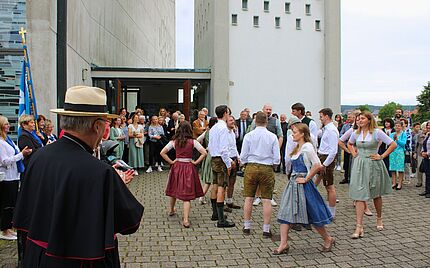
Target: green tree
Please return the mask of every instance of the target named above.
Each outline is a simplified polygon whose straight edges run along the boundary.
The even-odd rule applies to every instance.
[[[371,112],[372,112],[368,104],[363,104],[365,105],[360,105],[356,108],[362,112],[366,111]]]
[[[413,118],[417,122],[422,122],[426,121],[430,119],[430,80],[424,87],[424,88],[421,92],[417,97],[418,105],[418,114]]]
[[[382,121],[383,120],[386,118],[390,118],[394,117],[396,109],[402,109],[402,105],[394,102],[390,102],[381,107],[381,108],[379,112],[379,117]]]

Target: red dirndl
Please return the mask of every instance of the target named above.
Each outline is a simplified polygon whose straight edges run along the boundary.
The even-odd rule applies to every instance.
[[[199,177],[196,167],[190,162],[185,162],[177,161],[170,169],[169,177],[165,193],[168,196],[176,198],[183,201],[188,201],[193,200],[204,195]],[[175,144],[176,156],[177,159],[186,158],[192,158],[194,143],[194,139],[189,139],[186,144],[184,148],[181,148]]]

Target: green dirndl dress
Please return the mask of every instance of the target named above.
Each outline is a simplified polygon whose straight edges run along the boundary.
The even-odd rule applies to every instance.
[[[212,162],[212,160],[211,156],[208,151],[207,155],[202,162],[201,168],[201,172],[200,176],[203,183],[208,184],[212,184],[213,182],[213,175],[211,163]],[[209,144],[209,131],[206,131],[205,136],[205,143],[206,145]]]
[[[358,156],[353,161],[353,162],[349,187],[349,195],[352,200],[365,201],[385,195],[392,193],[391,180],[383,160],[372,160],[370,157],[371,154],[378,154],[378,142],[375,137],[375,132],[373,132],[371,141],[356,141],[356,145],[358,152]]]

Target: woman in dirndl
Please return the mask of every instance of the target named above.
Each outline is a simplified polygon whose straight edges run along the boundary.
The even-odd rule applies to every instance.
[[[360,117],[358,123],[359,127],[357,131],[353,132],[348,142],[348,147],[354,160],[351,172],[351,176],[349,188],[349,194],[350,198],[356,201],[356,227],[355,231],[350,238],[357,239],[364,236],[363,219],[365,204],[369,199],[373,199],[377,215],[376,227],[379,232],[384,229],[382,221],[382,196],[392,193],[391,184],[391,180],[383,160],[397,147],[396,143],[381,130],[377,126],[376,122],[373,116],[370,112],[363,112],[358,116]],[[389,146],[386,151],[381,155],[378,154],[378,148],[380,141]]]
[[[193,138],[191,126],[187,120],[180,123],[180,124],[173,138],[162,150],[160,154],[171,166],[165,193],[170,197],[170,209],[169,216],[174,216],[176,213],[175,205],[177,199],[184,201],[183,208],[183,225],[186,229],[190,227],[189,217],[190,211],[190,201],[203,196],[203,192],[196,166],[205,158],[207,154],[205,149],[195,140]],[[172,161],[167,154],[171,149],[175,149],[176,153],[176,159]],[[193,150],[194,148],[200,152],[200,157],[196,160],[192,160]]]
[[[329,235],[325,226],[333,221],[333,217],[331,213],[317,189],[312,179],[317,173],[321,170],[322,166],[312,143],[308,126],[302,123],[298,123],[293,126],[293,140],[297,143],[297,147],[292,151],[290,160],[292,169],[292,174],[283,194],[278,215],[278,221],[280,224],[281,242],[276,250],[272,251],[274,255],[287,254],[289,249],[288,241],[288,233],[291,225],[296,224],[308,225],[312,224],[324,240],[324,244],[322,248],[322,252],[329,252],[335,244],[335,239]]]
[[[211,161],[212,159],[208,151],[206,158],[205,157],[203,161],[202,162],[200,173],[201,179],[203,184],[203,188],[204,196],[199,198],[199,201],[202,205],[207,203],[205,200],[205,196],[213,182],[213,175]],[[197,138],[197,142],[198,140],[206,149],[209,143],[209,132],[213,125],[215,125],[218,121],[219,120],[215,117],[211,117],[209,121],[208,128],[204,133]]]

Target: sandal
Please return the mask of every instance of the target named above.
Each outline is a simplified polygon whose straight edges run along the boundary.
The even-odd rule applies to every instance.
[[[190,223],[188,222],[183,221],[183,227],[188,228],[190,228]]]
[[[382,217],[378,217],[380,218],[377,217],[377,224],[376,227],[378,231],[380,231],[384,230],[384,226],[382,222]],[[378,221],[380,221],[380,224],[378,224]]]
[[[176,208],[172,211],[170,211],[168,215],[171,217],[171,216],[175,216],[176,214]]]
[[[272,252],[272,256],[273,255],[277,256],[276,255],[288,254],[290,246],[289,248],[289,245],[286,245],[288,246],[283,249],[284,250],[278,251],[277,249]]]
[[[352,239],[356,239],[364,237],[364,230],[363,225],[359,224],[357,224],[356,227],[356,231],[357,231],[358,228],[359,230],[360,231],[356,232],[354,232],[351,236]]]

